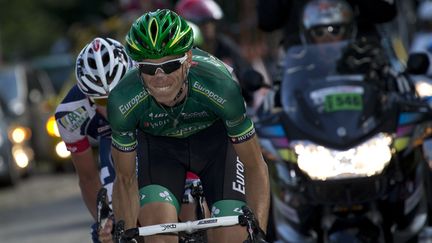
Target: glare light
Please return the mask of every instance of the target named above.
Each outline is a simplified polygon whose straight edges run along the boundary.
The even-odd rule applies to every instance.
[[[390,137],[384,134],[378,134],[378,135],[357,146],[345,151],[340,151],[331,149],[315,144],[309,142],[299,141],[292,142],[291,144],[298,155],[298,165],[300,169],[306,173],[313,179],[323,180],[359,177],[376,175],[381,172],[388,164],[391,158],[391,152],[390,145],[392,141]]]
[[[417,81],[415,84],[416,91],[417,91],[420,97],[427,97],[432,96],[432,85],[429,83],[425,81],[421,80],[422,81]]]
[[[46,123],[46,130],[49,135],[53,137],[60,137],[60,136],[57,124],[54,116],[50,116]]]
[[[64,142],[62,141],[58,143],[57,144],[55,148],[57,155],[62,158],[68,158],[70,155],[71,154],[70,151],[68,151]]]
[[[26,140],[28,140],[31,136],[31,134],[30,129],[20,126],[18,126],[11,129],[10,128],[9,136],[12,142],[18,144],[22,143]]]
[[[12,153],[16,163],[20,168],[26,168],[29,164],[30,159],[28,154],[23,147],[19,146],[14,146],[12,150]]]

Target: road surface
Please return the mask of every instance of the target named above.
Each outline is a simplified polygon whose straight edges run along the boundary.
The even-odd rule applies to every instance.
[[[92,220],[81,198],[76,176],[72,173],[70,174],[45,174],[35,175],[20,182],[20,184],[12,188],[0,188],[0,241],[11,243],[55,243],[59,242],[78,243],[91,242],[89,233]]]

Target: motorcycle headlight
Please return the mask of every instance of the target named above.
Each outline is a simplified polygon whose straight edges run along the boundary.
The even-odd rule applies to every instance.
[[[46,123],[46,130],[49,135],[53,137],[60,137],[60,136],[57,124],[54,116],[50,116]]]
[[[298,156],[297,162],[300,169],[313,179],[322,180],[347,178],[364,177],[372,176],[381,173],[391,160],[391,150],[390,145],[392,141],[390,136],[383,134],[379,134],[365,142],[346,151],[333,150],[313,143],[302,141],[293,141],[291,144]]]
[[[420,80],[415,83],[416,92],[417,91],[420,97],[428,97],[432,96],[432,84],[428,82],[423,80]]]

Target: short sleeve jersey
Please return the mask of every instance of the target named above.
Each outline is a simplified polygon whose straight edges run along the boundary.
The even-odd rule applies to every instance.
[[[96,106],[92,104],[85,94],[81,92],[79,88],[75,84],[62,101],[57,107],[55,112],[55,116],[59,132],[69,151],[73,153],[76,152],[80,152],[84,151],[91,146],[89,142],[96,141],[100,136],[109,137],[111,134],[111,130],[108,121],[100,114],[96,110]]]
[[[158,136],[162,136],[182,138],[187,137],[210,126],[216,121],[220,119],[224,122],[228,135],[233,143],[240,143],[247,140],[255,134],[254,124],[246,114],[246,109],[239,85],[233,78],[229,69],[224,63],[208,53],[198,49],[193,49],[193,64],[189,71],[187,79],[188,93],[183,102],[172,108],[163,107],[146,91],[139,71],[135,68],[128,72],[118,85],[111,91],[108,103],[108,118],[111,125],[113,146],[122,151],[131,151],[135,149],[137,144],[136,137],[136,129],[140,129],[146,133]]]

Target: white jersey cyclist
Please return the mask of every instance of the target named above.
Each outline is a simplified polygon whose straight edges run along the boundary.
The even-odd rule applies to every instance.
[[[73,162],[79,178],[79,183],[83,199],[92,216],[96,219],[96,195],[102,185],[107,189],[109,202],[111,202],[112,189],[115,173],[111,155],[111,129],[106,117],[106,105],[109,92],[117,85],[120,80],[132,66],[132,62],[125,52],[123,46],[118,41],[108,38],[98,38],[94,39],[84,47],[77,57],[75,71],[77,82],[70,90],[56,109],[55,116],[61,137],[71,154]],[[93,242],[99,242],[97,232],[97,225],[92,225],[92,236]],[[92,146],[98,144],[99,164],[95,158]]]

